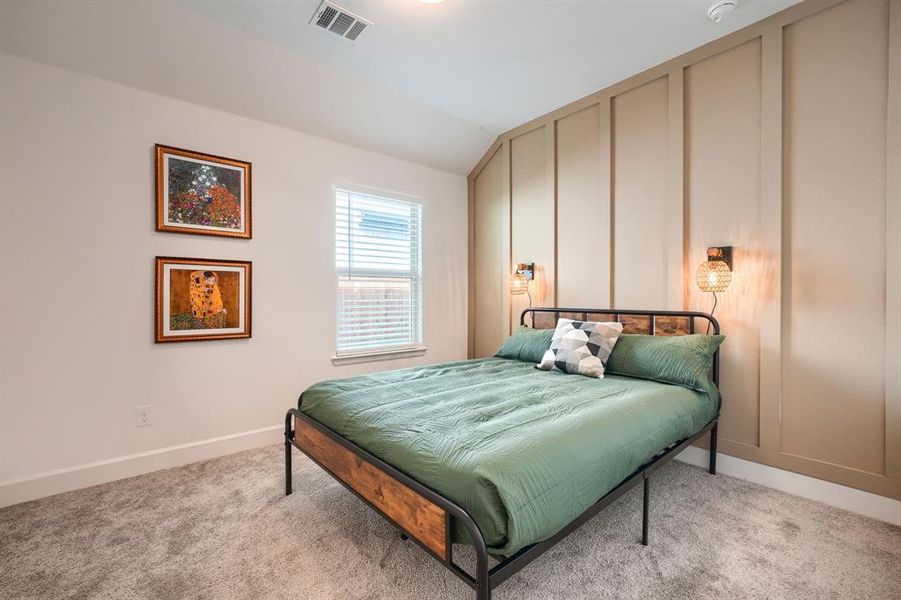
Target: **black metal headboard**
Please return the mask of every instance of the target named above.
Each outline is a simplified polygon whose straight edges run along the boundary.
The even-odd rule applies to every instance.
[[[696,333],[696,319],[702,319],[705,333],[720,334],[719,322],[711,315],[703,312],[683,311],[612,309],[578,308],[533,307],[523,310],[520,316],[520,324],[525,325],[527,314],[531,313],[532,328],[547,329],[555,328],[559,317],[584,321],[614,321],[623,323],[623,332],[665,336],[676,336]],[[719,387],[719,349],[714,356],[712,375],[713,382]]]

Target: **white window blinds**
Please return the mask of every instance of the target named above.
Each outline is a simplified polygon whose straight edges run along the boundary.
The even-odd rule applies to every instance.
[[[421,207],[419,203],[337,188],[336,195],[337,344],[337,355],[401,348],[422,345],[421,258]]]

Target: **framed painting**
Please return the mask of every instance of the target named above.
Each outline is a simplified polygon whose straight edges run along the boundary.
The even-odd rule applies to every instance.
[[[217,260],[173,257],[156,257],[156,282],[155,339],[157,343],[222,339],[251,338],[251,311],[252,263],[248,261]]]
[[[252,235],[251,222],[251,163],[157,144],[156,149],[156,179],[157,231],[232,237],[250,239]]]

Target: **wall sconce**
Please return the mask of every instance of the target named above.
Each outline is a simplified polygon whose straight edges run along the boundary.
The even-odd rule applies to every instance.
[[[712,293],[714,302],[710,315],[714,314],[718,302],[716,293],[726,291],[731,283],[733,262],[731,246],[711,247],[707,249],[707,260],[697,267],[696,282],[700,291]]]
[[[530,308],[532,305],[532,300],[529,288],[529,282],[534,280],[534,263],[520,263],[515,266],[510,283],[510,293],[513,295],[520,295],[524,294],[528,295]]]

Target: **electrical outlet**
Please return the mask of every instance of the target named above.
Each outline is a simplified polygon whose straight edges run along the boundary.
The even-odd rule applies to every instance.
[[[150,426],[152,423],[151,405],[147,405],[145,406],[140,406],[135,408],[135,427],[143,427]]]

